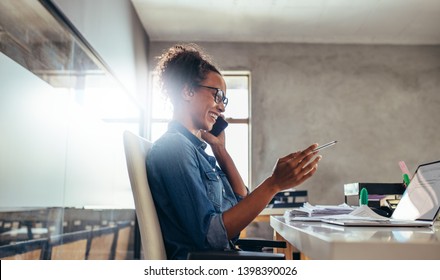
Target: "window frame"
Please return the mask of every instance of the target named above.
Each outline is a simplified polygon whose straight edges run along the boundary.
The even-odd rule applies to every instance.
[[[251,191],[253,183],[252,176],[252,124],[251,126],[252,120],[252,105],[251,72],[247,70],[225,70],[220,73],[225,77],[246,76],[248,81],[248,118],[235,118],[227,117],[226,121],[231,124],[246,124],[248,132],[248,160],[248,171],[247,169],[248,177],[248,187]],[[153,101],[154,79],[156,73],[153,71],[151,71],[149,77],[150,84],[149,89],[148,106],[147,110],[150,112],[148,118],[147,124],[145,127],[146,132],[145,134],[147,139],[151,141],[152,137],[152,128],[153,124],[158,123],[168,123],[171,119],[161,118],[154,118],[152,114],[153,114]]]
[[[251,111],[252,105],[251,76],[251,72],[246,70],[226,70],[221,72],[224,77],[231,76],[246,76],[248,80],[248,118],[241,119],[235,118],[226,118],[227,123],[247,124],[248,134],[248,183],[248,187],[251,192],[253,184],[252,175],[252,136],[252,128],[251,124],[252,110]]]

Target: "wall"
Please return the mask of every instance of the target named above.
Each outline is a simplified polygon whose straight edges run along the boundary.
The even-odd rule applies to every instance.
[[[252,179],[254,186],[269,176],[277,158],[317,142],[322,144],[334,140],[340,141],[336,146],[322,151],[323,158],[316,175],[298,188],[309,190],[309,201],[315,204],[343,203],[343,184],[354,182],[402,182],[398,161],[404,160],[412,173],[419,164],[440,159],[440,131],[438,127],[440,116],[440,46],[339,45],[231,43],[199,43],[224,70],[250,70],[252,74]],[[151,58],[159,55],[163,50],[171,46],[172,42],[151,42]]]

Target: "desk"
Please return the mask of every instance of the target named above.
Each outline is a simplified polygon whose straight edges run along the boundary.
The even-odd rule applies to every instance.
[[[282,216],[271,216],[270,221],[271,227],[275,230],[277,238],[288,242],[292,247],[286,251],[290,254],[292,250],[299,250],[302,255],[312,259],[339,260],[353,259],[357,260],[366,259],[374,260],[393,259],[431,259],[440,260],[440,224],[438,221],[433,227],[427,228],[420,228],[398,227],[389,228],[381,227],[345,227],[327,224],[319,222],[286,222]],[[292,255],[286,254],[287,259]]]

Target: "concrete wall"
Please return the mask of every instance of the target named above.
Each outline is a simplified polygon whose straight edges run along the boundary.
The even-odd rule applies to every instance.
[[[254,187],[270,174],[277,158],[315,142],[322,144],[332,140],[340,141],[336,146],[322,151],[323,159],[315,176],[298,188],[309,190],[309,202],[316,204],[334,204],[343,202],[343,184],[354,182],[401,182],[401,172],[398,165],[398,160],[404,160],[412,173],[419,164],[440,159],[440,46],[385,46],[363,45],[336,45],[229,43],[198,43],[210,54],[223,70],[250,70],[252,77],[252,177]],[[172,42],[151,42],[151,57],[159,55],[163,50],[171,46]]]

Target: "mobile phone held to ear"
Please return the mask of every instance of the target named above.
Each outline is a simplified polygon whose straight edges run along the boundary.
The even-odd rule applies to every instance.
[[[223,118],[219,116],[216,121],[212,128],[213,129],[209,132],[215,136],[218,136],[228,125],[228,123]]]

